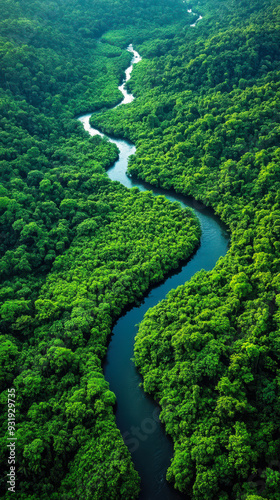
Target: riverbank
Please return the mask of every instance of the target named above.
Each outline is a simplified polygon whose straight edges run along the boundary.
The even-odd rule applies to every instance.
[[[152,190],[155,196],[165,195],[169,201],[180,203],[182,208],[191,208],[200,222],[202,233],[200,245],[197,251],[185,265],[181,266],[181,270],[173,272],[162,284],[153,287],[148,296],[143,299],[140,306],[133,307],[123,315],[116,323],[113,329],[104,364],[104,375],[117,398],[116,415],[116,421],[131,454],[135,466],[141,477],[141,490],[140,499],[147,500],[159,500],[163,498],[173,500],[181,498],[180,494],[174,490],[166,481],[165,476],[173,454],[173,446],[158,418],[160,408],[145,394],[140,386],[142,382],[142,378],[131,360],[133,356],[134,339],[138,329],[133,325],[139,324],[147,310],[155,305],[165,297],[168,291],[181,285],[200,269],[212,269],[219,257],[225,254],[228,248],[229,236],[225,227],[211,209],[201,206],[195,209],[195,200],[159,188],[155,188],[126,175],[129,155],[136,153],[136,147],[127,141],[110,137],[109,141],[117,145],[119,152],[119,159],[106,171],[111,180],[120,182],[129,188],[137,187],[141,191]],[[107,136],[98,130],[90,126],[90,114],[78,118],[83,124],[85,129],[92,135]],[[120,104],[132,101],[133,96],[128,97],[123,83],[124,100]],[[142,58],[130,47],[134,55],[134,62],[138,62]],[[125,73],[130,77],[133,63]]]

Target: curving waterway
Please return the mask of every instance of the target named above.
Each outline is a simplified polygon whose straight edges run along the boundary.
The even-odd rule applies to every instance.
[[[191,207],[200,221],[202,232],[201,242],[199,248],[189,261],[160,284],[152,289],[143,300],[140,306],[133,307],[117,321],[112,331],[112,335],[104,364],[104,374],[117,398],[116,421],[126,444],[131,453],[134,464],[141,477],[141,493],[138,499],[145,500],[176,500],[187,498],[173,489],[165,479],[167,469],[170,464],[173,453],[173,445],[171,440],[166,434],[158,419],[159,407],[149,395],[145,394],[140,385],[142,379],[131,360],[133,356],[134,340],[137,333],[136,324],[140,323],[146,311],[162,300],[171,289],[183,284],[201,269],[210,270],[214,267],[218,259],[226,253],[229,246],[229,234],[225,226],[213,212],[192,198],[179,195],[174,192],[153,187],[141,181],[130,178],[126,173],[129,156],[137,151],[135,146],[127,141],[106,136],[112,142],[116,144],[120,152],[119,158],[107,172],[111,180],[122,182],[127,188],[138,187],[140,191],[152,190],[155,196],[164,194],[170,201],[178,201],[183,208]],[[124,98],[118,106],[133,101],[133,96],[126,91],[125,84],[130,77],[133,65],[142,59],[131,45],[127,48],[133,55],[131,64],[125,73],[125,80],[119,88],[123,94]],[[90,126],[89,121],[91,114],[78,117],[86,130],[92,135],[105,135]]]

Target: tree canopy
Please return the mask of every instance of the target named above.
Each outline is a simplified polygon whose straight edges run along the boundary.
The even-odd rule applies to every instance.
[[[144,389],[161,402],[161,420],[174,442],[174,456],[166,477],[176,488],[194,500],[279,500],[280,485],[279,326],[279,264],[280,236],[279,185],[280,91],[279,6],[277,0],[203,0],[199,2],[128,0],[55,0],[51,2],[1,0],[0,43],[0,210],[1,230],[0,257],[1,375],[1,402],[6,409],[8,387],[17,390],[17,499],[135,499],[139,491],[139,478],[114,420],[115,397],[104,379],[101,364],[113,322],[127,305],[142,299],[145,290],[190,255],[199,242],[200,226],[191,212],[187,218],[177,204],[109,182],[105,171],[118,157],[117,147],[98,137],[88,137],[74,116],[82,112],[99,111],[90,121],[106,132],[132,140],[138,148],[129,163],[129,173],[153,184],[191,195],[214,210],[231,229],[231,248],[211,272],[201,270],[188,283],[169,293],[166,299],[148,312],[140,326],[135,345],[135,363],[143,376]],[[128,86],[137,98],[131,104],[108,110],[122,99],[118,87],[131,57],[124,49],[131,41],[144,59],[135,68]],[[7,474],[7,423],[5,410],[1,418],[1,462]],[[1,498],[13,498],[6,490],[6,481],[2,479]],[[199,15],[203,17],[195,27],[190,26]]]

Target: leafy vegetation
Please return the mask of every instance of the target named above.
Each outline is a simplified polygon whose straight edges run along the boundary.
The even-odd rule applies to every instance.
[[[117,87],[131,56],[122,48],[98,39],[109,27],[122,29],[128,22],[133,29],[145,19],[147,29],[162,23],[175,22],[182,8],[171,9],[171,2],[157,2],[151,7],[144,2],[73,2],[69,0],[53,2],[33,2],[27,0],[16,3],[1,0],[0,45],[1,120],[0,143],[0,218],[1,222],[0,265],[1,288],[0,297],[0,335],[1,433],[1,498],[33,499],[130,499],[138,497],[139,479],[114,419],[115,398],[103,376],[101,364],[113,322],[128,305],[141,299],[149,287],[191,254],[199,242],[200,228],[193,214],[159,197],[126,188],[109,180],[105,171],[119,156],[116,146],[98,136],[90,138],[74,116],[80,112],[115,105],[122,97]],[[16,391],[16,493],[7,491],[8,454],[7,441],[7,391],[12,386]]]
[[[192,215],[148,193],[142,194],[111,183],[103,172],[117,157],[116,148],[108,142],[86,136],[74,116],[79,112],[112,106],[121,99],[117,87],[130,56],[122,49],[131,41],[144,58],[135,68],[129,87],[138,98],[131,104],[93,115],[92,122],[111,134],[130,138],[138,147],[129,164],[130,173],[157,185],[191,195],[213,208],[233,231],[230,251],[211,272],[200,271],[190,282],[169,293],[167,299],[147,313],[136,340],[135,361],[144,378],[144,386],[162,405],[161,419],[175,443],[175,455],[166,477],[179,489],[194,500],[280,500],[279,319],[279,250],[280,222],[279,199],[279,86],[280,64],[279,41],[279,6],[277,0],[202,0],[192,3],[193,10],[204,17],[194,29],[189,26],[197,17],[185,11],[191,5],[174,1],[76,2],[68,0],[50,3],[2,1],[0,73],[1,85],[1,274],[2,282],[0,312],[2,320],[1,375],[1,402],[6,405],[6,389],[12,385],[18,390],[18,499],[137,498],[140,482],[113,419],[114,398],[102,376],[101,363],[112,322],[128,304],[140,299],[147,288],[190,253],[198,241],[199,228]],[[2,437],[1,460],[6,468],[6,436]],[[6,432],[6,416],[3,412],[2,429]]]
[[[137,153],[130,161],[129,172],[151,183],[192,195],[214,209],[232,230],[231,249],[212,272],[201,271],[189,283],[169,293],[167,299],[148,312],[140,327],[135,349],[135,361],[144,378],[144,389],[161,402],[161,419],[175,443],[175,455],[167,475],[177,488],[195,500],[264,498],[279,500],[280,482],[279,329],[279,234],[280,226],[279,195],[280,190],[279,159],[279,90],[280,61],[279,44],[279,4],[273,1],[257,2],[218,2],[203,1],[195,7],[204,17],[195,29],[186,28],[171,38],[161,37],[138,44],[137,48],[145,58],[135,69],[129,85],[137,97],[132,106],[93,117],[92,121],[111,133],[128,137],[137,144]]]

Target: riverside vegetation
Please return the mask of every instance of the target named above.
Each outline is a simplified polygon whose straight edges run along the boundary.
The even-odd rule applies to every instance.
[[[137,498],[139,489],[139,479],[115,422],[113,411],[115,397],[104,378],[101,365],[113,322],[127,306],[141,299],[148,288],[190,255],[199,242],[200,230],[198,222],[190,211],[182,211],[179,205],[170,203],[163,197],[154,198],[151,193],[139,193],[138,189],[130,190],[108,179],[104,170],[118,158],[116,146],[98,137],[89,138],[74,114],[117,104],[123,97],[117,88],[131,57],[125,50],[98,40],[106,28],[146,22],[151,30],[160,23],[161,16],[176,21],[182,9],[174,10],[169,2],[156,2],[152,8],[144,2],[73,2],[69,1],[35,2],[29,0],[20,2],[1,1],[0,78],[1,83],[0,182],[1,256],[0,263],[1,287],[0,303],[1,329],[0,365],[1,401],[1,498],[31,499],[74,499]],[[8,491],[8,474],[7,391],[11,386],[16,392],[16,492]]]
[[[131,106],[91,118],[93,122],[108,132],[128,137],[137,145],[137,153],[130,161],[129,172],[155,185],[189,194],[207,205],[211,205],[232,230],[231,249],[211,272],[200,272],[184,286],[170,292],[166,300],[147,312],[136,339],[135,362],[144,378],[144,389],[156,398],[162,408],[161,419],[175,443],[174,458],[166,476],[180,490],[195,500],[260,499],[280,500],[280,471],[279,286],[280,214],[279,210],[280,66],[279,24],[280,12],[278,1],[216,1],[192,2],[192,6],[204,16],[195,29],[185,28],[171,38],[163,37],[138,43],[137,49],[145,59],[135,69],[129,85],[137,99]]]
[[[154,395],[162,407],[161,418],[175,443],[174,458],[166,476],[181,491],[194,500],[280,499],[279,310],[279,157],[280,115],[279,92],[279,4],[273,0],[203,0],[190,6],[204,17],[195,28],[188,27],[195,16],[187,12],[188,4],[177,1],[101,1],[13,2],[1,0],[0,78],[1,82],[1,303],[1,401],[5,409],[8,386],[17,389],[17,499],[137,499],[140,482],[113,418],[114,396],[104,379],[101,367],[112,322],[128,304],[140,299],[151,283],[156,282],[191,253],[199,241],[199,227],[193,215],[160,198],[109,182],[104,170],[118,157],[115,146],[97,137],[89,138],[74,117],[76,113],[112,106],[122,99],[117,86],[131,57],[123,49],[131,41],[144,59],[135,68],[129,85],[137,99],[130,105],[93,115],[92,123],[107,132],[133,140],[138,150],[130,162],[129,172],[157,185],[187,193],[213,208],[233,231],[230,251],[211,272],[200,271],[190,282],[169,293],[167,299],[148,312],[140,327],[135,349],[135,361],[144,378],[144,389]],[[1,462],[6,469],[6,411],[2,412]],[[5,476],[1,478],[2,498],[8,498]]]

